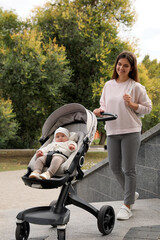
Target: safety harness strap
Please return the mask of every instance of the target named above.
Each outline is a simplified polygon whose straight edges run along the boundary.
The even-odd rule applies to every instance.
[[[50,166],[53,154],[57,153],[62,155],[66,157],[67,158],[69,157],[67,156],[63,153],[59,151],[49,151],[47,154],[46,163],[46,167],[49,167]]]

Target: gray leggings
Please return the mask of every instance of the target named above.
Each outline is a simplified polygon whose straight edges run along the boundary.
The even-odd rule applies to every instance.
[[[141,133],[139,132],[135,132],[137,133],[132,133],[117,135],[111,135],[107,137],[107,145],[109,161],[110,167],[124,191],[124,204],[129,205],[133,204],[134,202],[136,186],[136,172],[135,167],[139,149],[140,145],[140,137]]]

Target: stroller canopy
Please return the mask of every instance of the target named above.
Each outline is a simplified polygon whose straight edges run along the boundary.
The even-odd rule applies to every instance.
[[[87,132],[90,136],[90,134],[93,130],[93,136],[95,132],[97,125],[97,120],[94,114],[90,111],[86,109],[83,105],[75,103],[70,103],[72,104],[67,104],[59,108],[52,113],[47,119],[44,124],[42,128],[42,135],[41,139],[43,139],[43,140],[50,137],[55,131],[57,128],[63,126],[68,125],[72,123],[85,123],[87,128]],[[94,136],[90,137],[93,138]]]

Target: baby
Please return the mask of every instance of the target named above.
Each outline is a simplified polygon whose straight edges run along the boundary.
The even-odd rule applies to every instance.
[[[37,150],[36,155],[37,158],[35,162],[34,170],[29,176],[29,178],[44,179],[49,179],[56,173],[59,168],[67,159],[71,154],[71,153],[77,149],[77,145],[75,141],[70,140],[70,133],[66,128],[60,127],[55,131],[53,142],[49,144],[45,147],[41,149]],[[51,163],[49,167],[46,172],[42,173],[43,168],[46,164],[47,154],[50,151],[54,151],[54,153],[52,157]]]

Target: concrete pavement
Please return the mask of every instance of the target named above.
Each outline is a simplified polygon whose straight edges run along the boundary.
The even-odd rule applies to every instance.
[[[160,199],[148,199],[146,200],[137,200],[133,212],[133,217],[126,221],[118,221],[116,220],[114,228],[111,234],[106,236],[102,236],[97,227],[97,219],[89,213],[75,206],[67,206],[70,210],[70,220],[67,226],[66,233],[66,240],[134,240],[160,240]],[[1,191],[0,198],[0,240],[15,240],[16,216],[20,211],[28,208],[38,206],[48,206],[52,200],[56,200],[59,194],[60,189],[52,189],[48,190],[44,189],[33,189],[25,186],[21,178],[24,174],[26,170],[19,170],[21,171],[1,172],[0,175],[0,187]],[[30,231],[29,240],[50,240],[57,239],[57,230],[49,226],[45,226],[30,224]],[[114,208],[116,215],[122,205],[122,201],[115,201],[113,202],[93,203],[94,206],[99,209],[103,205],[110,205]]]

